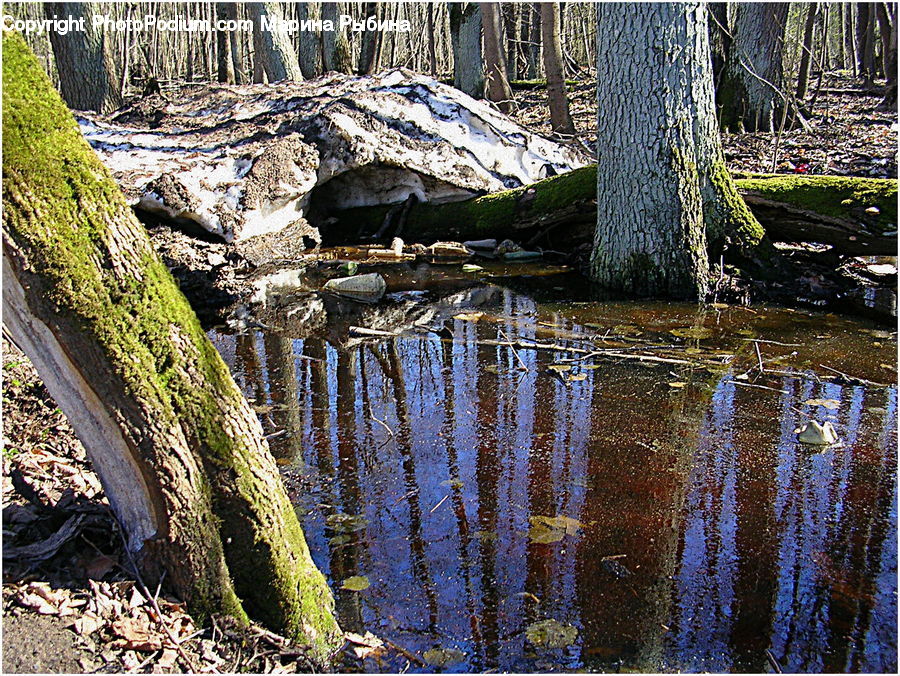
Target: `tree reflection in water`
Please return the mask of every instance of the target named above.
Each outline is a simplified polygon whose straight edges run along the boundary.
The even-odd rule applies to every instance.
[[[339,327],[317,337],[287,326],[279,336],[212,334],[247,395],[258,405],[273,405],[266,432],[289,428],[275,451],[293,461],[285,476],[303,480],[297,498],[316,561],[336,590],[347,577],[365,574],[372,585],[362,592],[338,591],[338,605],[345,629],[369,629],[421,654],[434,646],[464,651],[464,670],[630,669],[700,671],[769,671],[768,652],[785,671],[896,671],[897,389],[817,379],[816,364],[829,364],[873,381],[895,381],[893,338],[874,346],[865,324],[830,317],[827,337],[805,344],[823,320],[793,312],[732,309],[710,314],[686,306],[616,303],[546,306],[512,291],[489,288],[462,300],[487,313],[480,321],[450,318],[460,307],[443,308],[454,339],[407,331],[395,340],[355,342]],[[579,355],[484,344],[489,339],[541,338],[547,331],[601,332],[634,325],[650,340],[671,342],[670,327],[714,327],[701,344],[737,355],[729,366],[708,370],[607,361],[554,373],[545,367]],[[767,389],[744,387],[736,377],[751,364],[745,335],[799,345]],[[550,618],[578,628],[578,639],[568,648],[548,649],[528,645],[524,631],[530,623]],[[529,541],[529,516],[577,518],[584,528],[549,544]],[[798,444],[794,430],[809,417],[834,422],[843,445],[821,449]],[[366,518],[365,527],[337,540],[324,519],[338,512]],[[396,655],[366,669],[399,670],[406,662]]]

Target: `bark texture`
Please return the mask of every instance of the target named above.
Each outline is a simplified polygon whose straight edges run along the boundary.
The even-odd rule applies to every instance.
[[[342,73],[352,73],[350,47],[343,29],[339,28],[339,19],[341,12],[340,3],[324,2],[321,6],[322,19],[332,21],[334,25],[334,31],[322,31],[322,42],[323,64],[325,72],[332,71]]]
[[[705,295],[708,281],[707,237],[717,240],[727,237],[755,245],[763,231],[739,197],[726,170],[716,126],[706,7],[698,3],[654,4],[605,3],[598,6],[598,117],[597,226],[591,264],[592,277],[604,286],[634,294],[699,299]]]
[[[281,27],[263,30],[262,23],[264,18],[272,26],[278,25],[284,19],[278,2],[252,2],[247,4],[248,13],[254,23],[254,44],[255,50],[254,61],[262,67],[270,83],[285,80],[300,81],[303,77],[290,37],[285,29]]]
[[[781,92],[783,75],[782,58],[785,26],[789,3],[740,3],[733,6],[732,34],[733,38],[719,97],[722,105],[721,122],[724,128],[734,131],[776,131],[780,123],[784,100]]]
[[[217,60],[217,74],[218,82],[229,84],[236,84],[235,73],[231,42],[228,31],[216,30]],[[228,19],[229,3],[219,2],[216,5],[216,14],[218,19]]]
[[[361,75],[372,74],[378,70],[377,56],[378,52],[378,44],[380,40],[380,31],[366,29],[362,37],[357,73]],[[363,20],[369,17],[379,18],[379,2],[368,2],[364,4]]]
[[[77,110],[91,110],[99,112],[109,112],[121,105],[121,97],[117,87],[114,66],[106,51],[103,32],[91,26],[94,13],[91,3],[79,2],[46,3],[44,10],[47,18],[72,16],[85,18],[86,31],[73,31],[61,36],[55,31],[48,31],[59,76],[61,94],[70,108]]]
[[[322,75],[322,66],[321,41],[316,33],[311,31],[301,32],[299,40],[298,59],[303,76],[309,80]],[[302,22],[309,19],[316,19],[320,15],[314,3],[304,2],[296,2],[295,7],[298,20]]]
[[[484,36],[485,80],[485,94],[487,99],[494,102],[502,112],[508,113],[512,111],[514,103],[512,91],[506,73],[506,61],[503,48],[503,28],[499,3],[489,2],[481,5],[482,9]]]
[[[809,3],[806,9],[807,12],[805,24],[803,41],[801,49],[801,57],[799,67],[796,97],[799,101],[803,101],[807,95],[812,57],[813,39],[815,25],[819,12],[818,3]]]
[[[554,132],[567,135],[574,135],[576,131],[569,109],[562,64],[562,51],[560,39],[560,7],[558,2],[543,2],[541,6],[541,24],[544,68],[546,74],[548,97],[551,121],[551,126]]]
[[[482,43],[481,39],[482,15],[479,3],[469,2],[452,2],[448,6],[451,39],[454,65],[454,86],[474,98],[482,98],[485,84],[482,66]]]
[[[324,579],[312,562],[304,538],[255,416],[109,174],[80,135],[74,120],[19,36],[6,33],[3,38],[3,234],[4,320],[15,342],[27,353],[86,448],[144,570],[156,578],[165,569],[166,581],[201,619],[222,611],[245,620],[248,613],[270,627],[311,645],[311,656],[322,664],[342,639],[331,612],[331,596]]]

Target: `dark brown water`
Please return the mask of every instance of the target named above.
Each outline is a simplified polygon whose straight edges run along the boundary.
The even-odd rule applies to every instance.
[[[896,336],[864,322],[787,310],[724,308],[699,311],[695,306],[616,302],[555,302],[575,293],[562,278],[534,297],[491,285],[440,293],[437,305],[424,303],[422,293],[399,294],[383,308],[356,306],[313,295],[275,297],[259,319],[268,330],[210,334],[260,415],[293,494],[315,560],[331,581],[344,630],[377,634],[427,660],[456,659],[445,671],[513,670],[773,671],[773,660],[785,671],[897,671],[897,425]],[[581,349],[673,344],[655,353],[695,364],[588,358],[571,351],[480,344],[519,338]],[[808,418],[833,422],[842,444],[823,448],[799,444],[795,429]],[[397,338],[365,341],[348,335],[348,325],[408,328]],[[393,649],[361,666],[368,671],[400,671],[408,661]],[[540,644],[543,620],[558,621],[559,648]],[[345,579],[365,575],[370,586],[362,591],[340,589]],[[411,327],[415,322],[438,329],[446,319],[446,338]],[[825,366],[882,385],[837,379]],[[412,663],[412,672],[436,668]]]

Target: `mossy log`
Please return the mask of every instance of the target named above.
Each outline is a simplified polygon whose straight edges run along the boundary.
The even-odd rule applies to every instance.
[[[837,253],[848,255],[897,255],[897,180],[830,176],[781,175],[746,175],[735,179],[739,192],[772,241],[795,242],[816,242],[832,245]],[[595,199],[596,167],[592,165],[524,187],[448,204],[418,204],[409,209],[403,222],[401,236],[409,240],[422,241],[445,239],[460,240],[490,238],[510,238],[529,245],[566,249],[592,240],[597,218]],[[322,231],[326,242],[347,242],[378,231],[390,215],[390,207],[348,209],[336,214],[337,222]],[[385,229],[387,237],[395,235],[395,226]]]
[[[107,170],[81,136],[73,118],[19,34],[3,34],[3,319],[5,329],[31,360],[83,444],[102,481],[107,496],[128,537],[128,547],[148,577],[161,577],[200,619],[222,612],[245,622],[248,616],[309,646],[309,657],[321,667],[343,639],[332,613],[333,601],[325,580],[312,561],[303,534],[255,416]]]

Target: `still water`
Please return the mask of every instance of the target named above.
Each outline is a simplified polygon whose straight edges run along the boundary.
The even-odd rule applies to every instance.
[[[562,276],[527,288],[468,283],[425,291],[401,291],[377,307],[314,294],[273,294],[257,319],[264,328],[209,333],[259,414],[300,515],[314,559],[332,583],[342,628],[362,634],[370,631],[415,655],[410,671],[559,671],[563,670],[728,671],[897,672],[897,422],[896,335],[862,321],[790,310],[588,301]],[[799,444],[795,430],[809,419],[832,422],[841,443],[828,447]],[[360,665],[366,671],[400,671],[408,659],[392,647]],[[357,338],[350,325],[400,332],[392,338]]]

